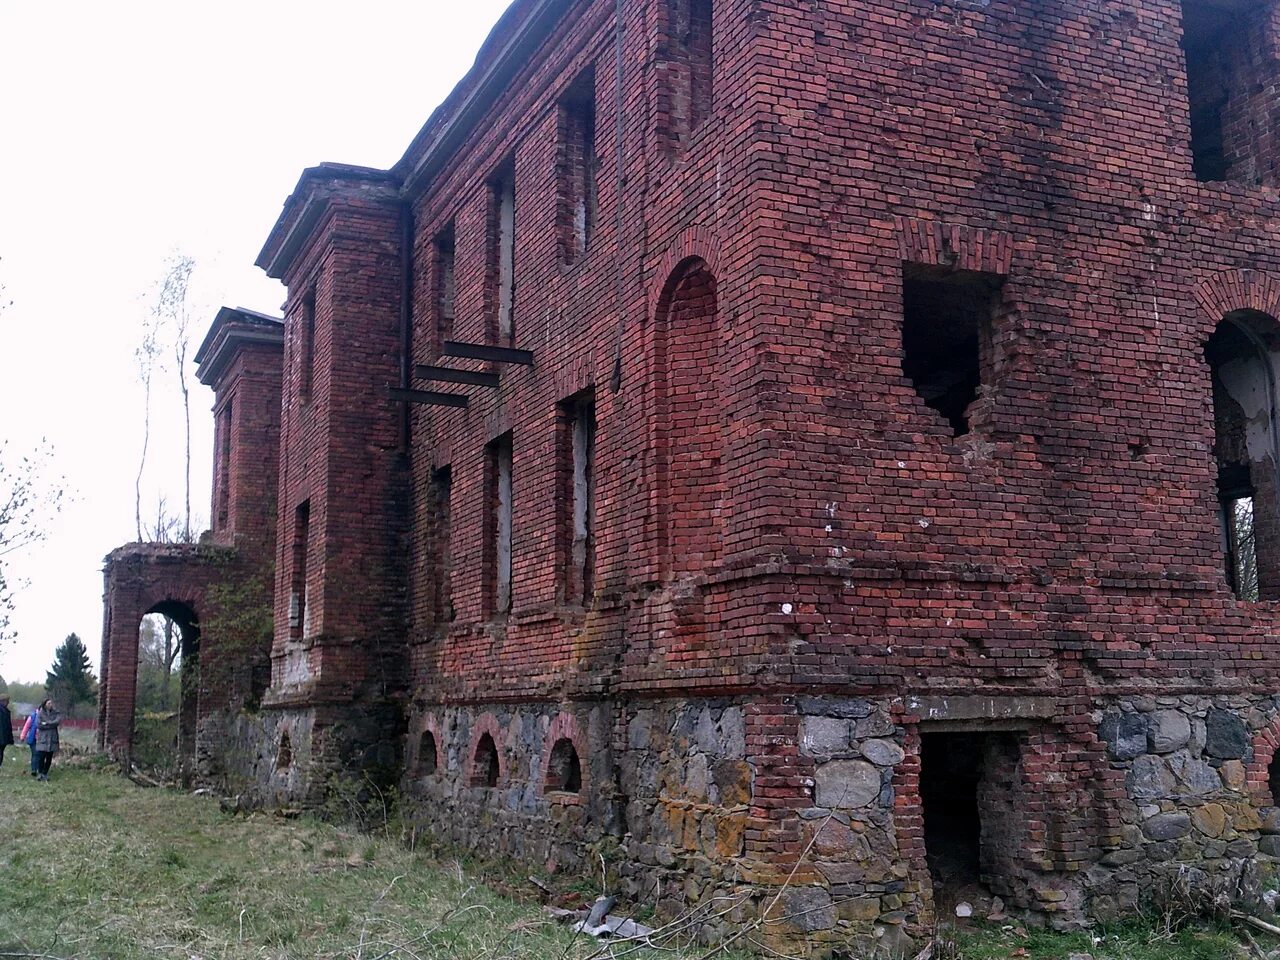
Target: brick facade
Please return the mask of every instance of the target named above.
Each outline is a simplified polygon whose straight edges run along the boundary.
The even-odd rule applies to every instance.
[[[1046,7],[998,0],[773,2],[753,0],[516,0],[466,77],[389,172],[325,164],[303,174],[258,262],[287,283],[271,680],[257,737],[290,736],[290,763],[260,779],[267,796],[316,795],[334,767],[394,778],[423,822],[465,847],[564,868],[608,847],[624,889],[669,913],[718,895],[741,898],[728,923],[773,906],[766,934],[782,942],[903,949],[956,896],[999,896],[1009,909],[1056,924],[1121,914],[1186,864],[1204,884],[1254,891],[1280,851],[1270,769],[1280,698],[1275,599],[1280,573],[1275,364],[1280,338],[1274,122],[1280,16],[1274,2],[1139,0]],[[459,342],[530,350],[533,363],[459,358]]]

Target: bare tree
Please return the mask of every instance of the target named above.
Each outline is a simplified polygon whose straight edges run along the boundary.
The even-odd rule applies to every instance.
[[[139,379],[143,387],[144,399],[143,424],[143,441],[135,483],[135,510],[136,534],[139,541],[144,540],[144,529],[142,513],[142,483],[150,444],[152,387],[154,377],[162,363],[161,330],[161,320],[158,311],[153,309],[143,322],[141,340],[134,353],[139,369]]]
[[[13,608],[13,592],[18,585],[6,579],[3,558],[45,539],[48,534],[48,521],[61,510],[65,497],[65,479],[45,476],[53,450],[44,440],[33,454],[11,455],[7,442],[0,442],[0,639],[11,639],[10,618]]]
[[[183,402],[184,422],[184,510],[182,516],[182,542],[192,542],[191,484],[191,435],[190,391],[187,372],[187,360],[191,343],[191,318],[188,300],[190,281],[196,262],[189,256],[178,254],[170,259],[159,292],[157,309],[172,338],[172,349],[176,375]]]

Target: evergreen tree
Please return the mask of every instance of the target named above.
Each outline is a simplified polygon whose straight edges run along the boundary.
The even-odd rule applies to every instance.
[[[47,673],[45,685],[48,692],[59,706],[70,714],[79,704],[94,703],[97,695],[97,681],[91,671],[87,651],[83,643],[75,633],[71,633],[57,649],[52,667]]]

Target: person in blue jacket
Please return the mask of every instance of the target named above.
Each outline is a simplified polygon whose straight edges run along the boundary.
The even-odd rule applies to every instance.
[[[39,758],[36,743],[38,729],[37,716],[37,710],[33,709],[27,719],[20,736],[21,741],[29,746],[31,756],[30,763],[30,774],[33,778],[39,775]]]

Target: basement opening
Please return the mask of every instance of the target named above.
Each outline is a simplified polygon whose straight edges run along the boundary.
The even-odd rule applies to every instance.
[[[291,767],[293,759],[293,752],[289,734],[286,732],[282,734],[279,744],[276,762],[276,770],[285,770]]]
[[[1273,805],[1280,804],[1280,753],[1276,754],[1268,765],[1268,787],[1270,791]]]
[[[561,738],[555,743],[549,760],[545,790],[549,792],[555,791],[573,793],[580,793],[582,784],[581,767],[577,749],[569,738]]]
[[[418,755],[418,765],[420,774],[426,776],[434,775],[437,771],[438,761],[436,741],[433,733],[429,730],[423,732],[420,739]]]
[[[493,737],[488,733],[484,733],[477,744],[473,760],[471,786],[476,787],[492,788],[497,786],[500,772],[498,753]]]
[[[990,383],[993,326],[1000,307],[1003,275],[906,263],[903,275],[903,371],[924,403],[943,416],[956,438],[970,432],[971,408],[981,395],[981,388]]]
[[[934,888],[935,905],[940,915],[957,901],[981,899],[984,895],[1003,894],[1010,888],[1015,862],[1022,845],[1021,825],[1025,815],[1020,798],[1020,751],[1016,735],[1002,732],[972,733],[925,733],[921,738],[920,797],[923,811],[926,857]]]

